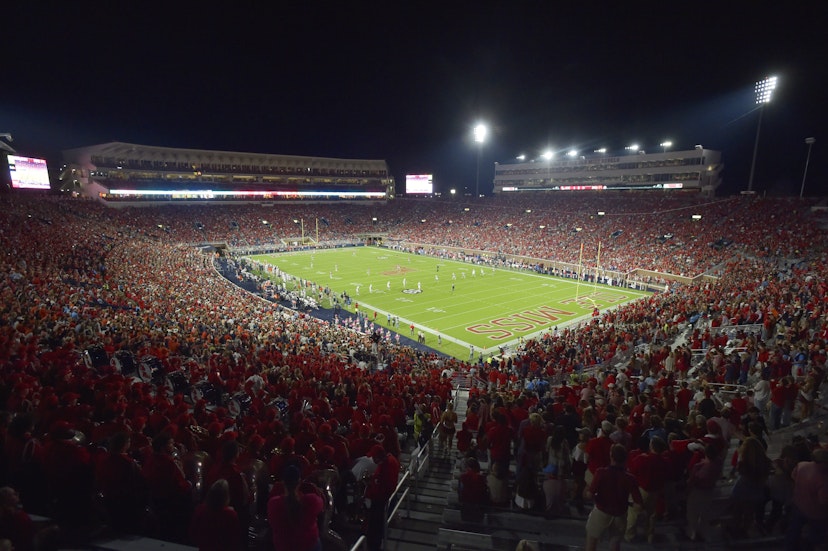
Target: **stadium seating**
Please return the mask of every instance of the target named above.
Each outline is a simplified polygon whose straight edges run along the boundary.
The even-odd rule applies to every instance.
[[[97,202],[48,197],[2,196],[0,209],[3,322],[0,326],[0,371],[7,425],[5,483],[21,486],[23,503],[29,512],[56,519],[69,543],[78,545],[100,535],[104,521],[95,505],[93,483],[72,496],[83,514],[83,525],[54,504],[68,478],[53,477],[51,487],[33,484],[30,474],[49,465],[39,455],[73,438],[84,439],[78,460],[92,471],[116,432],[132,434],[131,458],[147,463],[152,439],[166,433],[173,435],[178,456],[199,501],[204,493],[197,470],[217,462],[221,443],[236,439],[245,449],[244,468],[257,461],[275,465],[288,435],[310,469],[327,467],[319,448],[342,443],[327,436],[339,432],[351,447],[360,445],[360,430],[372,441],[381,434],[391,449],[392,430],[405,435],[416,405],[433,402],[439,410],[449,399],[452,387],[441,375],[442,369],[474,370],[487,380],[509,382],[512,395],[529,373],[559,381],[584,367],[599,365],[597,379],[623,362],[643,377],[666,369],[658,348],[671,345],[680,334],[692,342],[693,319],[731,325],[759,320],[765,331],[733,343],[759,359],[761,343],[781,353],[761,359],[776,379],[792,374],[792,351],[805,349],[807,370],[793,375],[802,383],[814,376],[817,390],[824,378],[826,271],[821,227],[803,202],[745,197],[716,200],[687,196],[575,196],[503,197],[465,201],[403,200],[377,204],[206,205],[109,208]],[[408,347],[388,345],[393,370],[363,371],[352,352],[371,350],[370,336],[262,301],[218,274],[212,258],[189,245],[205,243],[226,244],[232,248],[281,247],[301,233],[318,239],[317,245],[360,241],[370,234],[383,234],[386,244],[419,244],[438,255],[447,247],[486,251],[491,262],[506,262],[503,255],[612,268],[622,272],[640,269],[694,277],[716,267],[719,279],[699,280],[603,314],[595,323],[532,340],[496,365],[472,365]],[[707,384],[724,383],[724,365],[696,365],[692,378]],[[162,535],[150,520],[142,532],[151,538]],[[749,389],[759,376],[753,372],[745,383]],[[250,515],[260,513],[251,501]]]

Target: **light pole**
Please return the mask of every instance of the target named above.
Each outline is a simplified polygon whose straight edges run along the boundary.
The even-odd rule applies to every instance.
[[[659,144],[661,148],[662,146],[663,152],[666,152],[666,149],[672,147],[672,145],[673,145],[671,141],[665,141]]]
[[[809,137],[805,139],[805,142],[808,146],[808,150],[803,176],[801,187],[800,195],[800,199],[804,198],[804,193],[805,185],[809,163],[812,146],[816,141],[814,137]]]
[[[748,191],[752,191],[758,147],[759,142],[762,118],[765,104],[771,101],[772,95],[777,83],[777,76],[770,76],[756,83],[755,88],[755,101],[759,108],[759,115],[755,140],[753,156],[749,178],[748,187]]]
[[[480,161],[482,147],[487,134],[487,128],[485,124],[479,123],[474,128],[474,141],[478,144],[476,178],[475,193],[475,197],[479,197],[479,183]]]
[[[554,155],[553,150],[547,149],[542,153],[542,157],[546,160],[547,166],[547,179],[550,180],[549,183],[551,186],[551,160]]]

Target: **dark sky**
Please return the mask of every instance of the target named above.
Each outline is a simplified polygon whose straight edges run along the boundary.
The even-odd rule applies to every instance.
[[[12,132],[18,153],[45,156],[56,166],[62,149],[113,141],[163,146],[335,157],[385,159],[399,182],[406,173],[434,173],[438,188],[474,187],[477,148],[471,138],[471,128],[479,119],[491,125],[491,136],[481,151],[481,191],[490,187],[494,162],[512,162],[518,153],[537,158],[545,147],[620,150],[634,141],[651,152],[666,138],[684,150],[699,144],[724,151],[726,190],[746,189],[759,112],[753,107],[753,84],[770,73],[780,76],[775,100],[764,109],[754,188],[776,194],[799,194],[806,158],[805,137],[816,136],[806,180],[809,194],[828,194],[828,118],[826,69],[828,2],[559,2],[555,1],[469,2],[382,2],[165,3],[135,2],[83,3],[16,2],[0,22],[3,62],[0,84],[0,132]]]

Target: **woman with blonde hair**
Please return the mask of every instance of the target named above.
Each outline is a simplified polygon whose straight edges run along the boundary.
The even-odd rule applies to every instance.
[[[440,415],[439,430],[439,437],[440,449],[446,457],[449,457],[452,449],[454,436],[456,429],[456,424],[458,419],[453,403],[449,401],[445,411]]]

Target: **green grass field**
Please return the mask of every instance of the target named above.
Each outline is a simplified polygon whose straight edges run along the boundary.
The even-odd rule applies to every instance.
[[[637,299],[647,294],[636,290],[589,284],[527,272],[497,269],[374,247],[359,247],[252,256],[252,260],[275,265],[284,273],[329,287],[338,295],[345,291],[354,299],[350,311],[358,303],[360,310],[371,318],[377,312],[377,323],[388,328],[388,315],[399,318],[399,333],[409,335],[410,324],[426,333],[426,344],[448,355],[467,360],[472,345],[476,356],[481,352],[487,355],[497,352],[500,347],[514,344],[519,338],[533,336],[554,326],[561,327],[589,319],[595,307],[605,310]]]

